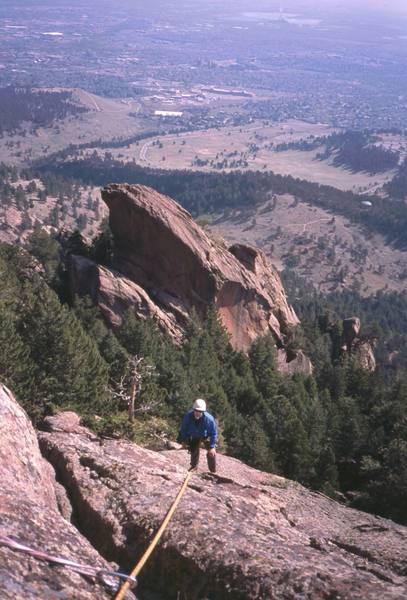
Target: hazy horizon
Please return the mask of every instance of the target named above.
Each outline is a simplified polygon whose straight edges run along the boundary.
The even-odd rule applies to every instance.
[[[214,5],[221,9],[227,6],[234,7],[239,10],[241,6],[246,6],[247,8],[267,10],[283,10],[292,9],[312,11],[317,10],[335,9],[340,11],[344,9],[353,9],[357,11],[365,9],[373,9],[376,11],[402,12],[407,14],[407,4],[405,0],[245,0],[182,0],[179,4],[190,4],[194,6],[201,4],[205,6]],[[38,5],[38,8],[49,3],[55,5],[76,5],[81,4],[81,0],[34,0],[3,0],[3,6],[22,5],[33,6]],[[123,6],[127,5],[136,9],[138,7],[143,8],[157,4],[168,4],[168,0],[127,0],[123,0],[121,4]],[[117,6],[116,0],[95,0],[95,3],[101,6],[106,5]]]
[[[263,10],[294,10],[304,10],[309,13],[314,10],[319,11],[328,12],[333,9],[336,12],[342,12],[352,10],[356,13],[362,10],[367,10],[381,13],[385,12],[390,13],[402,13],[407,15],[407,2],[404,0],[312,0],[256,0],[246,3],[253,8],[262,7]],[[223,5],[222,1],[217,4]]]

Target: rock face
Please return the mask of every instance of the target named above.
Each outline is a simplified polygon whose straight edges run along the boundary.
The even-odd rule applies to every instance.
[[[74,599],[90,600],[95,598],[108,599],[112,597],[113,585],[102,584],[62,567],[57,567],[4,545],[4,538],[10,538],[38,550],[111,571],[115,568],[103,559],[88,542],[59,512],[57,498],[69,505],[65,490],[55,480],[55,472],[48,462],[41,456],[36,435],[24,411],[20,408],[7,388],[0,384],[0,597],[5,600],[28,599],[34,598],[39,600]],[[86,436],[90,433],[83,430],[82,435]]]
[[[152,318],[162,332],[168,333],[173,340],[177,342],[181,340],[182,330],[174,315],[161,309],[149,296],[145,290],[128,278],[116,271],[104,267],[85,257],[72,255],[70,260],[69,270],[72,289],[81,295],[89,295],[95,304],[99,306],[107,322],[114,328],[120,326],[124,314],[129,308],[141,319]],[[185,322],[187,318],[186,314],[181,316]]]
[[[271,299],[274,306],[274,312],[278,319],[282,330],[287,331],[291,325],[296,325],[300,322],[293,309],[288,303],[279,275],[263,253],[257,249],[241,244],[234,244],[229,247],[229,251],[238,259],[240,263],[255,275],[260,285],[261,289],[266,290]]]
[[[169,333],[177,340],[192,308],[203,316],[209,304],[214,304],[225,327],[230,334],[232,346],[245,351],[256,337],[271,331],[279,347],[283,348],[285,334],[290,326],[297,325],[299,321],[293,310],[288,304],[278,275],[260,252],[243,246],[235,246],[229,250],[221,243],[213,240],[195,223],[190,214],[172,200],[146,187],[114,184],[106,187],[101,193],[110,211],[110,223],[117,251],[116,268],[121,275],[75,258],[72,272],[73,290],[81,292],[85,281],[85,289],[90,289],[113,325],[117,324],[124,306],[134,303],[137,312],[153,314],[164,330],[170,321]],[[123,300],[120,290],[126,287]]]
[[[194,474],[175,514],[161,541],[139,576],[140,585],[154,590],[167,600],[186,597],[190,600],[210,600],[329,599],[400,600],[407,596],[407,529],[390,521],[347,508],[322,495],[311,492],[299,485],[277,476],[260,472],[226,456],[218,456],[219,470],[218,475]],[[157,453],[123,441],[99,440],[63,414],[56,418],[48,418],[48,431],[39,434],[42,453],[53,464],[60,482],[68,488],[78,523],[95,547],[106,556],[131,569],[140,558],[173,501],[185,477],[187,464],[187,452],[174,450]]]

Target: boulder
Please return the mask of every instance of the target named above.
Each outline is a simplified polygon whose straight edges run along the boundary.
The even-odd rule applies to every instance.
[[[182,500],[161,541],[139,575],[140,585],[154,591],[167,600],[186,597],[190,600],[210,600],[329,599],[354,600],[401,599],[407,596],[407,529],[390,521],[349,508],[321,494],[314,493],[289,480],[253,469],[230,457],[218,455],[219,470],[216,475],[200,472],[192,476]],[[56,429],[49,422],[48,431],[39,434],[42,451],[55,468],[59,481],[69,489],[75,513],[83,531],[100,552],[130,569],[142,555],[173,501],[186,475],[188,456],[182,449],[154,452],[124,441],[107,439],[99,440],[81,427],[75,432],[69,417],[65,433],[61,415]]]
[[[5,386],[0,384],[0,596],[2,600],[31,599],[44,600],[71,599],[79,600],[110,599],[117,586],[117,580],[106,576],[103,582],[80,574],[61,566],[55,566],[9,546],[13,541],[43,552],[109,571],[115,570],[115,566],[104,560],[74,526],[64,519],[57,506],[65,503],[65,513],[68,518],[70,513],[66,489],[55,482],[55,471],[41,455],[35,432],[25,413]],[[83,430],[82,436],[89,436],[90,432]],[[72,431],[72,421],[67,429]]]
[[[280,348],[284,346],[284,335],[288,328],[299,323],[297,316],[288,304],[278,275],[261,252],[242,246],[236,246],[229,250],[223,243],[213,240],[195,223],[190,214],[175,202],[147,187],[138,185],[112,184],[102,190],[102,197],[110,209],[110,224],[114,237],[116,250],[115,269],[143,289],[153,304],[169,316],[175,327],[184,327],[185,317],[194,308],[202,317],[210,304],[214,304],[235,348],[239,350],[246,350],[257,336],[271,332]],[[75,291],[80,291],[80,281],[77,277],[74,283]],[[92,280],[87,287],[99,286]]]

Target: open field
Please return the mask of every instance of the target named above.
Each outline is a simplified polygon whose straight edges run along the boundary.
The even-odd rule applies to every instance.
[[[234,169],[247,170],[270,170],[278,174],[291,176],[336,187],[343,190],[364,191],[377,189],[393,177],[393,171],[373,176],[363,172],[353,173],[343,168],[335,167],[327,161],[316,160],[317,150],[303,152],[292,150],[277,152],[273,148],[278,144],[298,141],[312,135],[319,136],[331,134],[333,129],[323,124],[315,124],[291,120],[284,123],[273,123],[258,121],[242,127],[228,127],[154,137],[124,148],[105,150],[121,160],[134,160],[142,166],[171,169],[218,170],[230,171]]]
[[[370,295],[378,290],[397,291],[407,290],[407,253],[388,247],[381,235],[368,235],[341,216],[335,216],[319,208],[313,207],[288,195],[275,197],[253,211],[237,211],[217,219],[210,228],[214,234],[224,237],[230,242],[244,243],[261,248],[269,257],[274,265],[280,270],[287,266],[314,283],[315,287],[324,292],[347,288],[357,288],[362,295]]]

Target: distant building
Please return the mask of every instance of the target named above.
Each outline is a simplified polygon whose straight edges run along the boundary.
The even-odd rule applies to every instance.
[[[155,110],[154,114],[155,116],[170,117],[182,117],[183,113],[184,112],[176,111],[169,111],[159,110]]]

